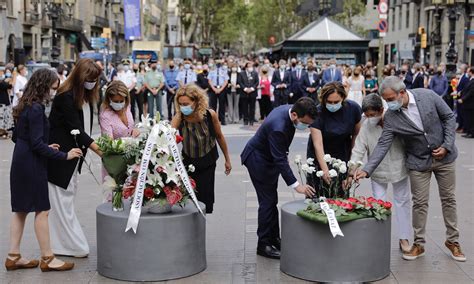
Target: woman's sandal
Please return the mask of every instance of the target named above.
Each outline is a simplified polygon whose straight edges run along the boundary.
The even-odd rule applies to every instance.
[[[14,259],[7,258],[5,262],[5,266],[8,272],[9,271],[20,269],[25,269],[34,268],[38,267],[40,261],[36,260],[31,260],[27,263],[25,264],[21,264],[17,263],[21,258],[21,254],[13,254],[9,253],[8,256],[14,258]]]
[[[50,267],[49,265],[55,258],[54,254],[50,256],[43,256],[41,259],[40,268],[42,272],[57,271],[65,271],[72,270],[74,266],[74,263],[68,262],[63,262],[65,263],[61,266],[57,267]]]

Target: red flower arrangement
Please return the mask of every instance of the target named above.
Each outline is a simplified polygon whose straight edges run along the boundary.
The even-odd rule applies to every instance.
[[[337,219],[340,222],[350,221],[363,218],[368,218],[372,217],[378,220],[385,220],[391,213],[392,203],[371,197],[367,198],[363,197],[351,197],[347,199],[338,198],[332,199],[327,198],[325,201],[335,213]],[[297,212],[298,216],[314,221],[327,223],[327,218],[320,206],[320,202],[309,201],[307,208]]]

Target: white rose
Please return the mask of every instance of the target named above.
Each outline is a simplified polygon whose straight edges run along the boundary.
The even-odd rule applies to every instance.
[[[73,129],[72,131],[71,129],[71,133],[70,131],[71,135],[75,135],[73,136],[78,135],[80,134],[80,131],[77,129]]]
[[[308,172],[306,173],[310,174],[314,173],[316,170],[316,168],[314,167],[309,166],[308,168]]]
[[[345,165],[341,165],[340,169],[339,167],[339,172],[343,174],[345,174],[347,171],[347,167]]]
[[[308,158],[307,161],[308,164],[313,165],[314,163],[314,158]]]
[[[296,164],[301,164],[301,159],[302,161],[301,155],[296,155],[295,158],[295,160],[294,160]]]
[[[334,163],[332,166],[333,168],[338,170],[340,165],[338,163]]]
[[[188,171],[190,172],[194,172],[195,170],[195,168],[191,163],[188,167]]]
[[[323,171],[317,171],[316,174],[316,176],[320,178],[321,177],[324,175]]]
[[[308,173],[309,169],[309,166],[307,164],[303,164],[301,168],[302,171],[306,173]]]
[[[350,160],[347,165],[348,165],[349,169],[350,168],[356,165],[356,163],[354,161]]]
[[[339,176],[338,175],[337,171],[333,169],[329,170],[329,176],[332,178]]]
[[[329,161],[330,163],[332,159],[330,155],[329,154],[325,154],[324,157],[325,162],[329,163]]]
[[[358,167],[362,167],[364,164],[362,161],[358,161],[357,164]]]

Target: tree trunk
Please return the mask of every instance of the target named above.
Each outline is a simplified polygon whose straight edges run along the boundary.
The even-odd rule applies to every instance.
[[[185,34],[184,43],[186,44],[190,43],[190,42],[195,31],[197,26],[198,18],[198,13],[195,12],[191,14],[191,21],[189,26]],[[194,10],[197,6],[198,4],[196,0],[191,0],[191,5],[190,10]]]
[[[163,0],[162,3],[161,17],[160,30],[160,50],[159,55],[160,61],[163,65],[164,63],[164,53],[166,37],[166,32],[168,20],[168,0]]]

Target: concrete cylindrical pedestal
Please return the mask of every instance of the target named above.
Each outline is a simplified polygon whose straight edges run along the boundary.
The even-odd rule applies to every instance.
[[[295,277],[311,281],[324,282],[368,282],[382,279],[389,275],[390,271],[391,229],[390,218],[385,221],[378,221],[373,218],[360,219],[339,224],[344,236],[333,238],[328,225],[307,220],[296,215],[297,212],[307,206],[300,200],[284,204],[281,209],[281,236],[282,244],[280,268],[282,272]]]
[[[205,221],[190,200],[183,209],[174,205],[172,213],[164,214],[151,214],[142,212],[136,235],[132,230],[125,232],[127,222],[130,210],[129,204],[125,204],[125,210],[121,212],[113,212],[111,203],[100,204],[96,209],[97,241],[97,252],[98,258],[97,269],[100,274],[106,277],[120,280],[133,281],[160,281],[185,277],[196,274],[206,269],[206,226]],[[201,208],[205,208],[204,204],[200,203]]]

